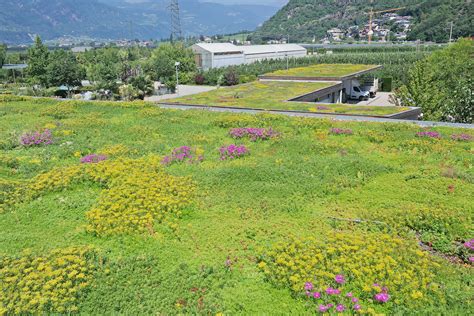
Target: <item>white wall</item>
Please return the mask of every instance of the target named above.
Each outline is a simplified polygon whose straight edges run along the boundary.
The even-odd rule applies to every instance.
[[[245,63],[245,59],[243,54],[233,54],[219,55],[213,54],[212,68],[216,68],[234,65],[239,65]]]
[[[257,61],[261,61],[267,59],[281,59],[290,58],[305,57],[306,55],[306,51],[292,51],[290,52],[270,52],[264,53],[246,54],[245,57],[245,63],[252,63]]]

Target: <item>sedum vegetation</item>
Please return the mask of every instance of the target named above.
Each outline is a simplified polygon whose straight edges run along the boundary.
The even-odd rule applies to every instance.
[[[255,108],[269,110],[286,110],[305,111],[327,113],[381,115],[380,116],[398,113],[409,109],[405,107],[385,106],[358,106],[343,104],[329,104],[319,105],[313,102],[287,101],[333,85],[335,83],[319,82],[302,82],[280,81],[257,81],[232,87],[226,87],[198,94],[178,98],[168,101],[162,103],[199,105],[229,107]]]
[[[312,66],[294,68],[275,71],[264,75],[267,76],[284,76],[307,77],[339,78],[363,71],[369,70],[378,67],[374,65],[356,64],[317,64]]]
[[[473,207],[474,183],[473,130],[439,127],[428,130],[409,124],[348,122],[289,117],[266,114],[252,115],[190,110],[165,110],[143,102],[128,103],[60,101],[45,99],[4,96],[0,98],[0,281],[0,314],[72,314],[76,313],[93,314],[227,314],[282,313],[309,314],[318,312],[354,314],[472,314]],[[50,131],[51,141],[22,145],[22,135],[40,135],[46,130]]]

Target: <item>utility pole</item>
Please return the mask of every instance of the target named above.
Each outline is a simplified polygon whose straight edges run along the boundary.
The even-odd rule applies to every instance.
[[[179,5],[178,0],[171,0],[169,7],[171,15],[171,42],[178,40],[182,38],[182,32],[180,18]]]

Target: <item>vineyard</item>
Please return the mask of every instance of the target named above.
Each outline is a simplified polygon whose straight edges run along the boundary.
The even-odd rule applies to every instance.
[[[0,302],[0,315],[27,314],[101,314],[154,315],[195,314],[217,315],[236,314],[390,314],[469,315],[474,313],[472,294],[474,252],[472,199],[474,188],[473,131],[439,126],[427,129],[407,124],[350,122],[290,117],[266,114],[254,115],[193,110],[166,110],[144,102],[85,102],[9,96],[0,96]]]

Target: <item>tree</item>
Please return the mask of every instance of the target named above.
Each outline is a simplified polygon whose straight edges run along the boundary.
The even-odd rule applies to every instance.
[[[131,77],[128,81],[130,85],[138,91],[138,98],[143,100],[145,96],[152,94],[154,89],[153,82],[149,76],[138,75],[140,76]]]
[[[81,69],[73,53],[62,50],[58,50],[50,54],[49,61],[47,68],[47,80],[48,86],[56,86],[65,85],[68,89],[69,93],[75,85],[76,86],[80,84],[83,77],[84,73]]]
[[[49,52],[47,47],[42,43],[41,39],[38,35],[35,40],[35,44],[28,51],[28,64],[27,73],[28,79],[31,83],[35,84],[39,84],[45,86],[47,85],[47,67],[49,59]]]
[[[414,106],[422,108],[424,119],[435,120],[450,121],[464,123],[473,123],[474,119],[474,98],[472,93],[474,70],[474,63],[472,57],[474,54],[474,42],[469,39],[462,39],[443,50],[437,51],[428,57],[416,63],[409,73],[408,83],[400,88],[396,95],[401,104],[407,106]]]
[[[93,51],[87,55],[87,77],[95,84],[97,88],[102,89],[109,90],[115,93],[118,91],[118,86],[117,81],[120,79],[122,67],[118,54],[118,50],[114,48],[106,48],[101,50]]]
[[[3,66],[6,58],[6,46],[4,44],[0,44],[0,69]]]
[[[186,47],[181,43],[167,44],[169,43],[161,45],[153,51],[152,55],[149,61],[145,66],[145,72],[151,76],[155,80],[160,80],[164,82],[175,79],[175,62],[179,62],[179,73],[191,73],[197,70],[192,50]]]

